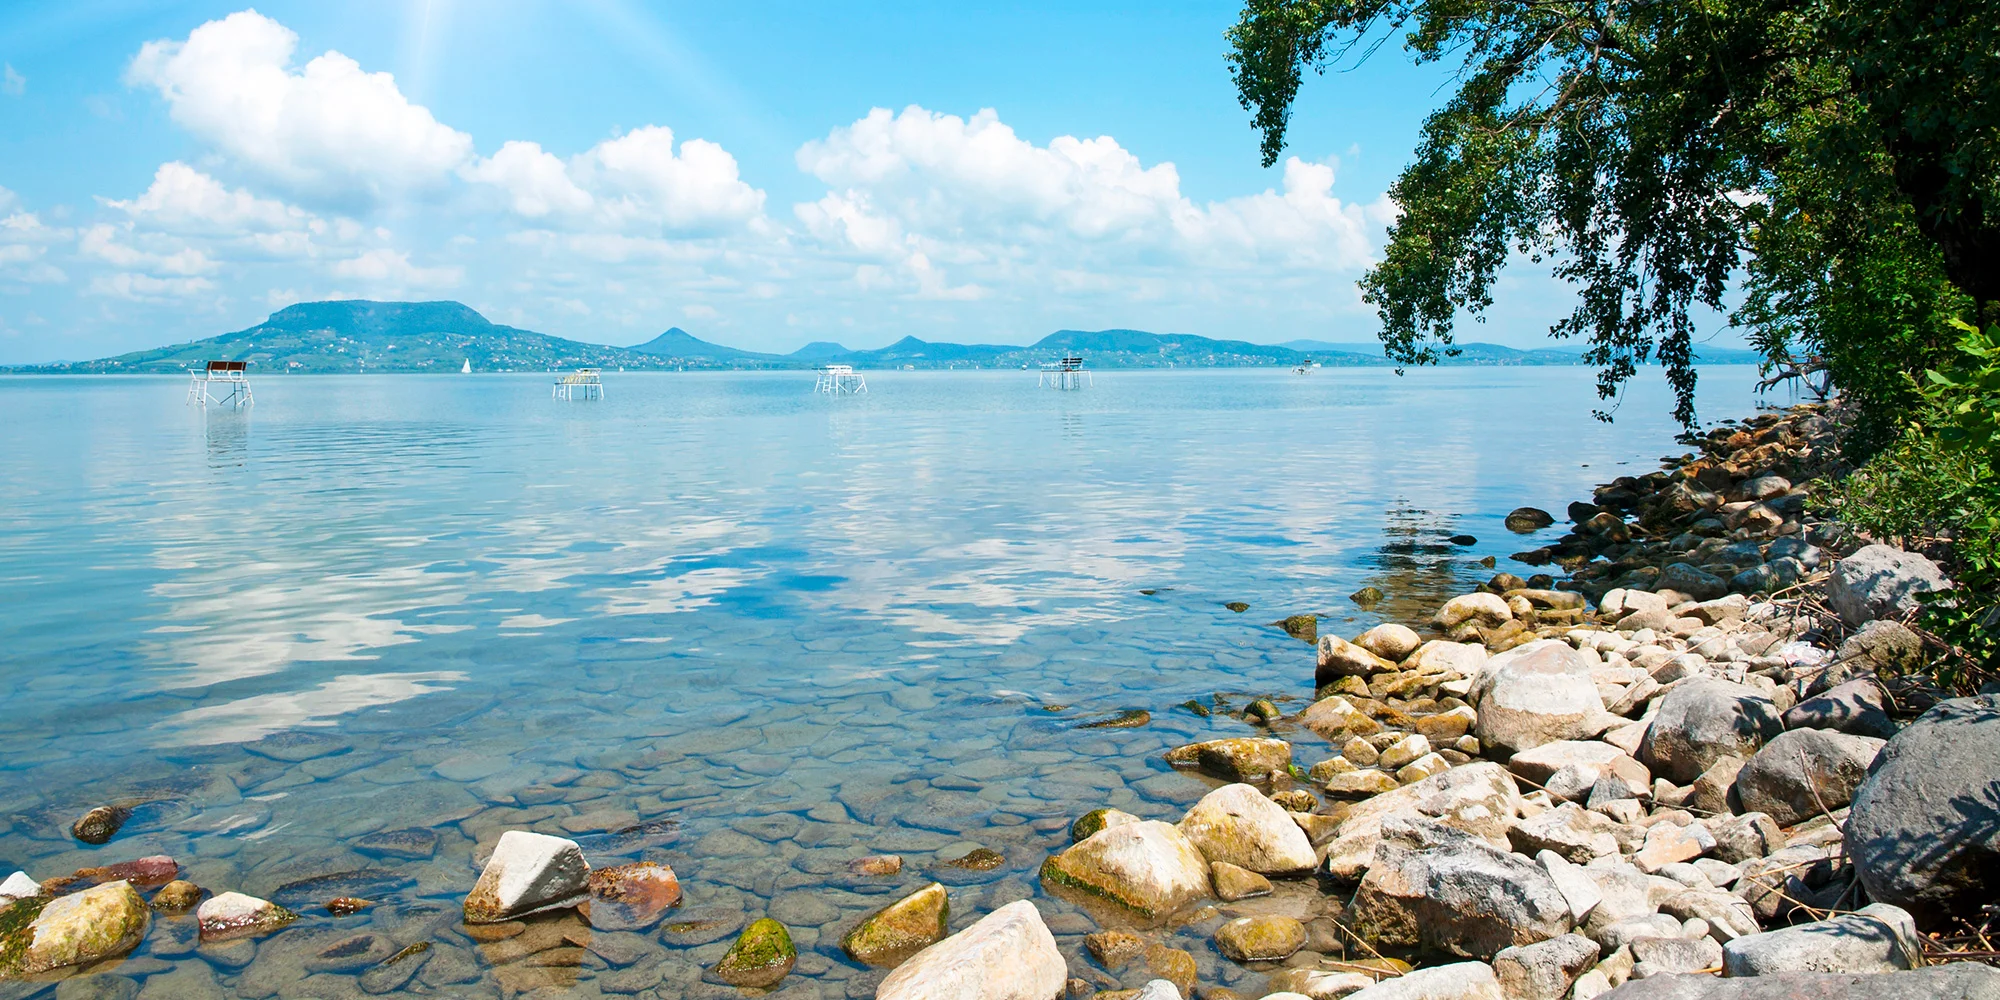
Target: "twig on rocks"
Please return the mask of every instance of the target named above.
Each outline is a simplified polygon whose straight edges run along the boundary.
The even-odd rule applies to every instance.
[[[1826,817],[1833,826],[1844,834],[1844,825],[1838,821],[1834,819],[1817,789],[1804,749],[1802,747],[1798,753],[1804,780],[1815,802],[1819,806],[1822,815]]]

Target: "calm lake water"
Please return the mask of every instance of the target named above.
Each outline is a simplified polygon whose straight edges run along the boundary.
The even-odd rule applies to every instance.
[[[171,854],[202,887],[284,897],[308,919],[253,948],[192,949],[184,921],[161,920],[119,975],[143,980],[151,996],[351,995],[352,977],[304,968],[316,948],[359,930],[436,943],[418,989],[493,997],[545,981],[492,969],[454,919],[486,848],[507,828],[583,838],[594,862],[668,861],[687,887],[683,912],[726,928],[768,913],[790,924],[802,956],[784,996],[869,996],[881,975],[848,962],[836,942],[855,917],[935,877],[952,886],[954,929],[1012,899],[1037,898],[1078,974],[1083,915],[1041,893],[1033,874],[1077,814],[1102,805],[1169,820],[1211,786],[1158,760],[1171,745],[1250,728],[1172,707],[1194,697],[1311,694],[1312,649],[1263,623],[1304,611],[1344,634],[1433,607],[1438,596],[1492,573],[1476,561],[1540,544],[1500,527],[1515,505],[1561,509],[1596,484],[1678,453],[1657,372],[1632,387],[1613,427],[1592,421],[1592,372],[1578,368],[1453,368],[1397,377],[1387,370],[1105,372],[1084,392],[1038,391],[1029,372],[869,373],[867,396],[816,396],[810,373],[608,374],[604,401],[552,402],[546,375],[253,377],[258,402],[246,412],[187,408],[176,380],[6,376],[0,484],[0,876],[21,867],[40,880],[139,855]],[[731,940],[656,930],[601,937],[581,968],[533,973],[580,996],[641,983],[641,996],[733,995],[699,980]],[[1754,407],[1751,367],[1704,370],[1704,417],[1743,416]],[[1200,924],[1162,938],[1197,955],[1204,981],[1254,989],[1262,977],[1219,958]],[[93,805],[144,801],[118,838],[93,849],[68,837],[69,824]],[[430,858],[360,851],[365,834],[414,828],[439,834]],[[901,877],[854,879],[845,861],[879,851],[906,857]],[[1077,730],[1075,724],[1133,707],[1154,713],[1143,729]],[[378,900],[374,910],[338,920],[310,906],[342,892]],[[986,873],[938,866],[978,846],[1006,858]],[[1346,596],[1370,584],[1391,598],[1366,614]],[[1331,753],[1300,733],[1301,765]]]

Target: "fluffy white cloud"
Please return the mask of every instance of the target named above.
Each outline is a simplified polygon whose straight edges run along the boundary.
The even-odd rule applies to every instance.
[[[128,81],[156,89],[168,103],[173,120],[256,174],[300,198],[347,205],[370,205],[402,192],[438,188],[472,155],[472,138],[438,122],[427,109],[409,102],[388,72],[367,73],[348,56],[330,50],[295,70],[291,62],[299,37],[284,26],[249,9],[197,27],[185,41],[161,40],[145,43],[128,70]]]
[[[798,166],[834,188],[819,201],[795,206],[795,214],[807,231],[824,242],[900,272],[906,285],[925,297],[974,297],[982,286],[1010,283],[1026,289],[1057,279],[1085,287],[1088,274],[1135,274],[1168,268],[1272,269],[1315,272],[1352,271],[1370,263],[1370,230],[1385,219],[1382,204],[1365,208],[1333,197],[1334,168],[1293,158],[1285,166],[1283,189],[1201,205],[1182,195],[1177,170],[1170,162],[1147,167],[1110,137],[1057,137],[1042,147],[1020,137],[989,108],[966,120],[913,106],[896,115],[879,108],[797,151]],[[863,286],[893,284],[881,268],[863,264],[854,273]],[[944,280],[940,267],[975,276],[977,282],[953,287]]]
[[[27,79],[10,64],[5,64],[4,68],[0,68],[0,94],[17,97],[25,94]]]
[[[0,282],[15,282],[44,285],[60,284],[67,280],[67,273],[46,260],[49,247],[72,238],[72,232],[63,228],[46,226],[34,212],[12,211],[0,219]],[[18,205],[18,197],[11,191],[0,187],[0,211],[10,211]]]
[[[144,302],[157,302],[184,298],[213,291],[215,287],[210,279],[198,277],[175,277],[165,278],[144,274],[121,272],[93,277],[89,288],[93,294]]]
[[[209,176],[177,160],[161,164],[147,190],[134,199],[104,203],[125,213],[134,223],[164,232],[239,235],[247,233],[269,233],[325,227],[311,214],[278,200],[259,197],[244,189],[231,189]]]
[[[191,276],[212,272],[216,265],[200,250],[176,241],[161,241],[170,244],[162,249],[142,249],[123,241],[120,237],[128,235],[110,224],[97,224],[86,229],[79,240],[78,249],[82,255],[100,260],[122,269],[147,272],[152,274]]]
[[[765,194],[742,180],[736,159],[718,144],[698,139],[683,141],[676,150],[672,129],[647,125],[606,141],[565,162],[532,142],[508,141],[493,157],[476,160],[461,172],[468,181],[493,187],[504,194],[512,211],[525,218],[573,227],[632,232],[661,232],[682,235],[713,235],[737,230],[762,218]]]
[[[337,277],[358,280],[373,285],[391,288],[431,288],[456,286],[464,275],[460,267],[422,267],[411,263],[408,253],[384,248],[377,248],[347,259],[334,262],[330,272]]]

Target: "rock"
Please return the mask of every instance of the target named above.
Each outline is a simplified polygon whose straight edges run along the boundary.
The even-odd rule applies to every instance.
[[[2000,867],[2000,798],[1994,791],[1995,774],[2000,772],[2000,694],[1940,702],[1888,742],[1854,795],[1845,835],[1846,848],[1871,899],[1900,906],[1923,918],[2000,898],[1995,873]]]
[[[1317,642],[1317,614],[1297,614],[1267,624],[1281,629],[1293,637],[1309,643]]]
[[[1354,644],[1384,660],[1397,663],[1409,657],[1422,643],[1420,636],[1412,628],[1396,623],[1385,623],[1369,629],[1354,640]]]
[[[1149,920],[1162,919],[1209,895],[1208,861],[1176,826],[1158,821],[1141,821],[1107,828],[1045,861],[1040,873],[1043,883],[1051,888],[1117,904]]]
[[[1813,679],[1806,689],[1807,696],[1817,696],[1851,680],[1881,676],[1896,676],[1922,667],[1925,657],[1921,638],[1900,622],[1884,619],[1870,622],[1845,640],[1834,654],[1834,662]]]
[[[1335,774],[1324,783],[1323,788],[1330,796],[1348,798],[1369,798],[1397,790],[1403,785],[1396,777],[1380,770],[1368,769]]]
[[[1427,738],[1419,734],[1412,734],[1398,740],[1381,751],[1376,765],[1385,770],[1395,770],[1431,752],[1431,745]]]
[[[1213,790],[1191,807],[1177,827],[1209,862],[1224,861],[1261,874],[1288,873],[1309,870],[1317,860],[1312,845],[1284,809],[1250,785],[1237,783]]]
[[[366,993],[379,995],[402,989],[423,967],[431,959],[432,945],[427,941],[420,941],[405,947],[379,964],[362,973],[358,978],[358,985]]]
[[[1282,961],[1305,945],[1306,932],[1303,924],[1291,917],[1265,915],[1239,918],[1224,923],[1215,933],[1215,940],[1219,950],[1234,961]]]
[[[1697,823],[1682,827],[1669,822],[1659,822],[1648,828],[1644,844],[1633,856],[1632,862],[1647,874],[1654,874],[1669,864],[1690,861],[1703,855],[1716,844],[1707,828]]]
[[[841,939],[841,947],[852,958],[867,965],[892,967],[945,937],[949,920],[949,905],[944,885],[934,882],[867,916]]]
[[[35,897],[19,898],[0,909],[0,981],[116,957],[132,950],[143,939],[151,917],[145,899],[126,881],[113,881],[58,898]]]
[[[1631,982],[1602,996],[1598,1000],[1915,1000],[2000,1000],[2000,970],[1970,963],[1952,963],[1913,971],[1865,975],[1822,973],[1786,973],[1757,977],[1718,979],[1710,975],[1664,976]]]
[[[1222,900],[1232,902],[1257,896],[1268,895],[1273,891],[1271,882],[1262,875],[1226,861],[1211,862],[1211,878],[1216,896]]]
[[[1743,810],[1764,812],[1782,827],[1790,827],[1822,812],[1846,806],[1884,744],[1885,740],[1812,729],[1794,729],[1776,736],[1743,766],[1734,783]]]
[[[434,856],[438,845],[438,836],[435,831],[421,828],[408,828],[371,833],[356,839],[353,844],[356,851],[374,856],[413,860],[423,860]]]
[[[1514,850],[1527,855],[1551,852],[1574,864],[1585,864],[1599,857],[1615,856],[1619,853],[1618,824],[1608,818],[1572,803],[1563,803],[1557,807],[1528,818],[1508,831],[1507,835]]]
[[[1524,534],[1533,532],[1554,524],[1554,517],[1546,511],[1531,506],[1524,506],[1515,509],[1505,516],[1503,524],[1511,532]]]
[[[1722,947],[1709,937],[1694,939],[1683,937],[1642,937],[1631,942],[1630,946],[1635,963],[1633,977],[1639,980],[1665,974],[1686,974],[1719,967],[1722,957]]]
[[[575,906],[589,898],[589,869],[575,841],[519,830],[510,830],[502,834],[473,889],[464,902],[463,909],[466,923],[495,923],[546,910]]]
[[[1756,934],[1759,928],[1754,911],[1746,901],[1732,893],[1713,888],[1698,888],[1680,892],[1666,898],[1661,904],[1661,912],[1683,921],[1699,920],[1707,924],[1709,936],[1724,944],[1739,937]]]
[[[1168,762],[1177,766],[1193,766],[1205,773],[1231,781],[1264,781],[1274,772],[1289,773],[1292,757],[1291,744],[1279,739],[1250,737],[1234,737],[1186,745],[1170,751],[1165,755]]]
[[[1675,562],[1665,567],[1655,584],[1655,590],[1673,590],[1684,594],[1696,601],[1708,601],[1722,597],[1727,591],[1727,582],[1720,577],[1683,562]]]
[[[41,895],[43,891],[39,883],[22,871],[16,871],[3,882],[0,882],[0,905],[12,900],[31,898]]]
[[[1349,807],[1342,815],[1333,837],[1325,846],[1325,870],[1334,878],[1346,881],[1358,879],[1374,858],[1384,821],[1393,814],[1433,820],[1475,835],[1496,848],[1507,848],[1507,831],[1520,818],[1522,802],[1517,783],[1500,765],[1489,762],[1476,762],[1377,796]]]
[[[109,841],[122,827],[132,814],[131,808],[118,805],[107,805],[91,809],[71,826],[71,833],[76,839],[87,844],[101,845]]]
[[[1178,988],[1172,983],[1162,979],[1154,979],[1145,984],[1131,1000],[1183,1000]]]
[[[1463,962],[1414,970],[1348,995],[1347,1000],[1507,1000],[1500,984],[1491,968],[1482,962]]]
[[[1886,699],[1879,683],[1872,677],[1862,677],[1840,684],[1817,696],[1801,702],[1785,712],[1781,720],[1787,729],[1824,729],[1885,740],[1895,735],[1899,729],[1887,712]]]
[[[1312,1000],[1339,1000],[1375,984],[1377,979],[1364,973],[1328,971],[1313,969],[1284,969],[1272,974],[1266,984],[1265,1000],[1279,994],[1290,993]]]
[[[1555,774],[1566,766],[1587,765],[1616,775],[1641,788],[1650,786],[1650,774],[1637,760],[1610,744],[1594,741],[1555,741],[1514,755],[1507,763],[1508,770],[1531,782],[1545,786]]]
[[[1748,759],[1767,741],[1783,731],[1776,704],[1755,689],[1711,678],[1693,678],[1676,684],[1663,698],[1641,745],[1639,759],[1654,773],[1676,783],[1691,783],[1719,758],[1731,754]]]
[[[1145,940],[1130,932],[1111,930],[1090,933],[1084,936],[1084,947],[1098,963],[1110,971],[1118,971],[1145,952],[1147,946]]]
[[[1881,544],[1871,544],[1838,561],[1827,584],[1828,603],[1851,629],[1878,618],[1904,618],[1918,607],[1917,594],[1947,589],[1952,586],[1935,562],[1921,555]]]
[[[1070,833],[1072,843],[1079,842],[1107,827],[1140,821],[1138,817],[1116,809],[1100,808],[1086,813],[1071,824]],[[900,870],[900,858],[898,858],[897,870]]]
[[[1377,655],[1366,648],[1333,635],[1319,636],[1317,647],[1316,687],[1332,683],[1343,677],[1355,676],[1362,677],[1396,669],[1396,664]]]
[[[1433,624],[1442,630],[1449,631],[1467,623],[1484,626],[1497,626],[1513,619],[1513,614],[1503,599],[1497,595],[1481,592],[1455,597],[1445,603],[1433,617]]]
[[[303,962],[307,972],[327,972],[354,973],[381,963],[396,953],[397,949],[391,941],[379,934],[365,933],[348,936],[316,950]]]
[[[136,1000],[141,988],[137,981],[126,976],[100,973],[74,976],[58,983],[54,992],[55,1000]],[[119,971],[126,971],[122,965]]]
[[[1723,955],[1724,974],[1731,977],[1762,976],[1791,972],[1881,973],[1915,968],[1921,960],[1921,941],[1909,912],[1887,904],[1873,903],[1856,912],[1837,915],[1828,919],[1740,937],[1725,945]]]
[[[768,988],[783,980],[792,970],[796,962],[796,950],[788,930],[782,923],[767,917],[755,921],[745,928],[714,970],[715,977],[731,985],[742,987]]]
[[[1432,640],[1424,643],[1400,665],[1405,669],[1427,674],[1455,673],[1466,676],[1474,674],[1489,657],[1483,645],[1476,643],[1462,643],[1445,640]]]
[[[1433,752],[1427,754],[1398,769],[1394,775],[1397,782],[1402,785],[1411,785],[1445,772],[1450,768],[1450,764],[1441,754]]]
[[[1717,859],[1733,864],[1767,856],[1785,846],[1785,838],[1777,823],[1765,814],[1752,812],[1730,817],[1720,817],[1710,821],[1709,826],[1717,844],[1710,853]]]
[[[673,870],[668,866],[652,862],[642,862],[593,870],[587,876],[589,899],[583,906],[583,912],[593,928],[601,930],[641,930],[657,924],[669,909],[679,904],[682,897],[682,889]]]
[[[1504,652],[1486,661],[1472,686],[1471,699],[1477,706],[1477,720],[1473,733],[1483,745],[1518,752],[1556,741],[1586,739],[1602,732],[1617,719],[1606,712],[1603,701],[1590,675],[1591,662],[1561,640],[1537,640]]]
[[[1572,933],[1529,945],[1506,948],[1495,955],[1492,963],[1494,974],[1509,1000],[1566,1000],[1573,982],[1598,961],[1600,947],[1588,938]]]
[[[1432,947],[1471,958],[1488,959],[1505,947],[1531,944],[1567,933],[1571,927],[1569,903],[1545,869],[1536,863],[1496,848],[1476,836],[1431,821],[1393,816],[1381,823],[1381,840],[1347,914],[1358,935],[1379,945]]]
[[[1600,611],[1605,617],[1616,621],[1633,614],[1642,613],[1666,614],[1670,606],[1666,598],[1658,594],[1640,590],[1622,589],[1607,592],[1600,606]]]
[[[1344,696],[1332,695],[1317,701],[1303,712],[1299,719],[1300,724],[1330,742],[1342,741],[1355,736],[1368,736],[1382,731],[1382,725],[1356,707]]]
[[[329,914],[336,916],[349,916],[363,911],[374,905],[371,901],[350,897],[341,896],[327,901],[325,907]]]
[[[1063,993],[1067,978],[1066,965],[1054,939],[1031,901],[1021,900],[1004,905],[966,929],[922,950],[888,975],[876,990],[877,1000],[1052,1000]]]
[[[1688,789],[1683,805],[1710,815],[1727,815],[1733,811],[1735,799],[1731,796],[1746,760],[1733,754],[1720,757],[1708,766]]]
[[[225,892],[203,901],[196,910],[201,942],[207,944],[262,935],[276,931],[298,919],[298,915],[285,907],[262,899],[235,892]]]
[[[901,855],[887,854],[865,856],[848,862],[847,869],[851,874],[867,877],[875,877],[899,874],[904,866]],[[1072,827],[1072,835],[1074,838],[1078,826],[1091,816],[1116,810],[1098,810],[1079,819]],[[1101,817],[1096,829],[1101,829],[1104,824]],[[1136,817],[1129,817],[1132,821],[1136,821]]]
[[[1434,743],[1448,744],[1467,734],[1477,722],[1477,712],[1468,706],[1460,706],[1444,712],[1418,718],[1413,728],[1418,733]]]
[[[1573,925],[1580,925],[1602,900],[1602,894],[1596,883],[1583,868],[1568,861],[1556,852],[1544,850],[1536,853],[1536,860],[1545,870],[1569,904]]]
[[[1367,586],[1349,595],[1349,599],[1365,610],[1369,609],[1384,599],[1386,595],[1380,589],[1373,586]]]

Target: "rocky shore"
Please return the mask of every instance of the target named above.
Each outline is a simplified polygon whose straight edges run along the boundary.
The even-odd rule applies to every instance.
[[[294,883],[268,901],[224,885],[197,885],[172,856],[0,881],[0,998],[460,996],[873,996],[893,1000],[1051,1000],[1061,997],[1491,1000],[1837,997],[2000,997],[1990,940],[2000,891],[2000,692],[1953,698],[1918,674],[1924,640],[1905,625],[1919,594],[1948,584],[1925,557],[1856,539],[1810,515],[1810,482],[1829,467],[1835,425],[1821,409],[1804,407],[1723,426],[1649,476],[1621,478],[1566,510],[1570,532],[1515,559],[1564,573],[1498,574],[1421,621],[1380,625],[1350,639],[1318,634],[1294,692],[1187,706],[1202,716],[1233,716],[1238,733],[1167,749],[1164,762],[1212,787],[1173,821],[1098,807],[1049,830],[1069,842],[1039,856],[1036,899],[984,894],[970,924],[962,885],[1009,862],[984,847],[943,860],[909,890],[902,856],[874,852],[822,868],[823,886],[880,886],[895,899],[854,916],[801,903],[746,921],[683,905],[682,879],[664,862],[592,863],[604,837],[646,842],[646,825],[580,838],[515,827],[485,840],[452,908],[398,903],[397,859],[430,858],[436,832],[388,829],[362,838],[383,867]],[[78,843],[114,845],[134,806],[115,803],[81,813],[68,831]],[[673,979],[658,954],[678,948],[700,957],[699,980]],[[1507,526],[1531,534],[1557,522],[1551,513],[1522,507]],[[1151,713],[1134,709],[1092,725],[1121,731],[1151,725]],[[822,950],[832,943],[858,975],[832,977]],[[343,928],[380,907],[395,918]]]

